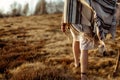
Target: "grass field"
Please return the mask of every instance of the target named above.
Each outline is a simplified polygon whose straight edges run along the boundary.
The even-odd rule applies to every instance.
[[[72,43],[70,39],[69,41],[67,36],[61,32],[60,28],[61,18],[62,14],[53,14],[51,15],[41,15],[26,17],[17,17],[1,18],[0,21],[0,80],[80,80],[80,68],[75,69],[73,63],[74,65],[72,50]],[[99,54],[97,49],[96,49],[89,51],[89,68],[88,77],[92,80],[120,80],[120,68],[118,69],[117,76],[114,78],[110,77],[114,70],[115,64],[117,57],[117,50],[119,50],[120,44],[120,30],[118,27],[116,36],[115,41],[111,41],[111,36],[108,35],[107,38],[106,43],[105,41],[107,48],[107,53],[104,57]]]

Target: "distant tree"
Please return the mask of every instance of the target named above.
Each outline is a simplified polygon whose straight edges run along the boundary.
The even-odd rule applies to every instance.
[[[41,14],[47,13],[46,12],[46,1],[45,0],[41,0]]]

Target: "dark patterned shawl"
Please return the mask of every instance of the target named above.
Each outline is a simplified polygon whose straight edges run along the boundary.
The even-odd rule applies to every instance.
[[[105,39],[105,35],[108,33],[111,33],[113,38],[115,36],[116,28],[116,22],[115,13],[117,0],[65,0],[64,11],[64,23],[69,23],[73,24],[71,23],[76,24],[87,25],[88,27],[90,26],[93,28],[90,30],[94,30],[95,33],[98,28],[98,32],[100,36],[99,36],[101,40]],[[95,11],[97,18],[97,20],[94,19],[94,11]],[[97,23],[97,28],[96,30],[96,26],[94,26],[94,23]]]
[[[115,18],[116,6],[117,0],[88,0],[90,1],[90,5],[92,6],[95,11],[97,15],[97,22],[99,30],[99,33],[101,37],[101,39],[105,39],[105,37],[107,33],[111,33],[113,38],[115,37],[116,29],[116,16]]]

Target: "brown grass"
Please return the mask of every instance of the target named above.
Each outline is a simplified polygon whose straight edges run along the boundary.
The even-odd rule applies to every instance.
[[[0,21],[0,79],[7,80],[5,79],[12,80],[80,80],[80,68],[74,68],[73,57],[71,44],[72,42],[60,31],[61,14],[54,14],[50,15],[33,16],[27,17],[17,17],[1,18]],[[95,80],[120,80],[120,68],[117,73],[117,77],[114,79],[110,76],[113,72],[115,65],[115,64],[117,57],[117,49],[119,49],[120,45],[119,41],[120,39],[119,34],[120,36],[120,30],[118,27],[117,31],[117,35],[114,43],[108,35],[107,40],[105,43],[107,44],[107,52],[105,56],[106,57],[104,57],[99,54],[97,49],[91,50],[89,53],[89,68],[88,77]]]
[[[63,72],[62,69],[55,67],[49,66],[45,66],[44,64],[37,62],[39,63],[28,63],[24,64],[17,68],[13,70],[10,70],[9,74],[6,76],[13,76],[9,78],[11,79],[9,80],[69,80],[67,79],[71,80],[75,80],[75,78],[71,75],[67,75],[69,74],[61,73]]]

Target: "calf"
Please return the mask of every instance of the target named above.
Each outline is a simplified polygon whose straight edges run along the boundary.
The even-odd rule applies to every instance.
[[[120,24],[120,3],[117,3],[116,16],[117,26],[119,26]]]

